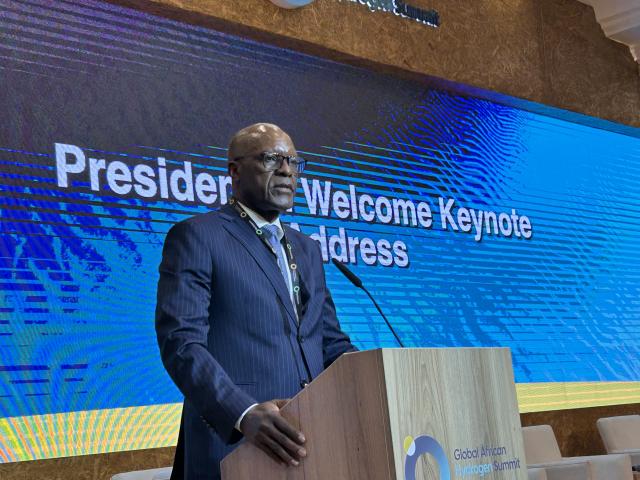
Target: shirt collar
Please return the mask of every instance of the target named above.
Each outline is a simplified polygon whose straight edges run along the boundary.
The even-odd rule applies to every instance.
[[[267,225],[273,225],[277,227],[277,232],[276,234],[279,241],[283,238],[284,234],[282,225],[279,216],[272,222],[267,221],[266,219],[256,212],[248,207],[242,202],[238,201],[240,205],[246,212],[256,225],[259,229]]]

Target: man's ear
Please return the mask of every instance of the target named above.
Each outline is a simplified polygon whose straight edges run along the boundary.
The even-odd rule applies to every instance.
[[[237,180],[239,177],[239,173],[240,165],[238,162],[234,161],[230,161],[229,163],[228,161],[228,172],[232,179],[233,180]]]

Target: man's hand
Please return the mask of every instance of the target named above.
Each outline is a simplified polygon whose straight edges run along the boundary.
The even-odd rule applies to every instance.
[[[287,465],[298,466],[300,460],[306,456],[306,451],[303,447],[305,440],[304,435],[289,424],[280,413],[280,409],[288,400],[273,400],[256,405],[246,413],[240,425],[240,429],[246,439],[264,451],[277,462]]]

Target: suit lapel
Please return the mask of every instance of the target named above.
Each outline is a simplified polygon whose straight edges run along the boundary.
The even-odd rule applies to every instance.
[[[296,318],[293,305],[284,279],[274,256],[248,223],[239,217],[233,207],[227,206],[220,210],[222,217],[228,221],[223,224],[226,230],[245,248],[265,274],[272,285],[285,308],[291,321],[296,322]]]

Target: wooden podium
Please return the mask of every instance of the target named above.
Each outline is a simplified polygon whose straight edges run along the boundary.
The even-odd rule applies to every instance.
[[[492,479],[527,480],[527,472],[510,353],[508,348],[439,348],[435,349],[381,349],[345,354],[282,408],[282,414],[305,434],[308,455],[297,468],[280,466],[252,444],[243,444],[222,461],[222,480],[281,480],[407,480]]]

